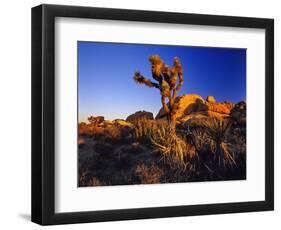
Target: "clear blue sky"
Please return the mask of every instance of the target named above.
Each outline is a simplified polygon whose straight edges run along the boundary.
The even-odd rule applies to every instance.
[[[78,104],[79,121],[85,120],[90,115],[101,115],[108,119],[120,118],[124,119],[129,115],[140,110],[144,110],[152,112],[156,115],[161,107],[160,94],[158,90],[154,88],[148,88],[143,85],[136,84],[133,79],[134,72],[138,70],[145,76],[152,79],[151,75],[150,64],[148,60],[149,56],[155,54],[160,55],[163,61],[171,66],[175,56],[180,58],[184,72],[184,84],[178,94],[195,93],[201,95],[204,99],[209,95],[213,95],[217,101],[231,101],[235,103],[242,100],[246,100],[246,49],[219,48],[176,46],[133,44],[106,43],[78,41]]]

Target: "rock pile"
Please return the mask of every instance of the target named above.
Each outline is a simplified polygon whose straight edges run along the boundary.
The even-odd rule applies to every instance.
[[[176,104],[175,115],[178,123],[188,122],[191,123],[196,122],[201,119],[212,117],[215,117],[221,119],[229,118],[234,120],[241,124],[246,124],[246,102],[240,102],[236,104],[227,101],[223,102],[217,102],[214,96],[208,96],[205,101],[200,95],[194,94],[185,94],[176,98],[175,103]],[[166,115],[164,110],[162,107],[154,119],[166,119]]]

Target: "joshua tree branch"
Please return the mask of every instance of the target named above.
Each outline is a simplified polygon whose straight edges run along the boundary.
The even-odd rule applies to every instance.
[[[183,71],[180,60],[178,57],[175,57],[174,60],[174,69],[176,70],[179,80],[179,82],[176,87],[176,90],[179,91],[184,82],[183,77]]]
[[[160,87],[159,88],[159,84],[155,83],[156,82],[153,82],[147,78],[146,78],[143,76],[138,72],[136,72],[134,76],[134,79],[137,83],[146,85],[147,86],[151,88],[154,87],[159,89]]]
[[[179,91],[181,87],[184,83],[183,76],[179,74],[178,77],[179,75],[179,82],[176,87],[176,90]]]
[[[175,99],[176,99],[177,93],[176,89],[174,89],[171,94],[172,94],[170,100],[169,99],[170,103],[170,107],[173,108]]]

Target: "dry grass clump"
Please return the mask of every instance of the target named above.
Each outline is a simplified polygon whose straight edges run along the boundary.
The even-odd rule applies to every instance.
[[[149,166],[148,166],[144,164],[137,165],[135,172],[136,175],[139,179],[142,185],[143,184],[149,184],[160,183],[161,181],[162,176],[163,178],[164,173],[163,169],[159,168],[154,162]]]
[[[84,171],[84,169],[79,169],[79,182],[78,180],[79,186],[84,186],[86,183],[86,179],[87,173],[88,172]]]
[[[79,168],[79,174],[78,183],[80,187],[98,186],[103,186],[108,185],[100,176],[93,172],[90,168],[80,167]]]
[[[102,186],[106,185],[106,184],[98,179],[99,178],[93,177],[89,178],[89,175],[87,171],[83,171],[85,172],[81,172],[79,180],[79,186],[83,187],[94,186]]]
[[[92,178],[91,178],[87,184],[87,186],[102,186],[106,185],[106,184],[98,179],[99,178],[94,177]]]

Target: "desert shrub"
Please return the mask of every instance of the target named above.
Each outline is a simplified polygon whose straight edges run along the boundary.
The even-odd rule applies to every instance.
[[[93,135],[92,128],[90,124],[86,124],[85,122],[82,122],[78,124],[78,131],[79,135],[87,135],[91,136]]]
[[[144,146],[141,145],[137,143],[133,143],[129,145],[123,145],[116,149],[115,154],[118,155],[125,154],[134,155],[132,156],[138,155],[144,152],[145,150]]]
[[[93,135],[94,139],[94,140],[99,141],[109,142],[113,143],[118,142],[124,138],[124,131],[122,128],[112,127],[102,128],[104,127],[96,127],[92,127],[92,128],[90,132],[92,137]]]
[[[243,128],[235,128],[232,136],[230,142],[232,143],[231,150],[234,153],[235,157],[236,164],[240,167],[245,169],[246,167],[246,133]]]
[[[87,171],[84,169],[79,169],[79,186],[85,186],[86,182]]]
[[[137,176],[142,184],[147,184],[160,183],[162,178],[164,174],[163,170],[160,168],[154,163],[153,163],[149,166],[148,166],[144,164],[137,165],[135,172],[136,176]]]
[[[103,132],[98,135],[96,135],[94,136],[96,140],[101,140],[106,142],[123,144],[132,142],[132,138],[131,131],[132,133],[132,128],[128,127],[120,127],[110,126],[112,127],[103,128]]]
[[[88,125],[84,122],[80,122],[78,125],[78,131],[79,135],[83,135],[88,134]]]
[[[79,137],[78,140],[78,147],[81,148],[84,146],[85,146],[85,140],[81,137]]]
[[[97,178],[96,177],[92,177],[87,183],[86,186],[102,186],[107,185],[105,183],[101,181]]]
[[[242,136],[235,136],[235,142],[234,140],[235,146],[237,153],[245,155],[246,153],[246,137]]]
[[[235,157],[232,151],[231,150],[231,145],[227,140],[228,136],[230,132],[232,123],[231,124],[230,120],[214,118],[209,118],[211,119],[203,120],[201,123],[202,127],[204,127],[206,132],[210,138],[214,141],[215,145],[215,158],[217,163],[219,167],[229,165],[227,166],[232,166],[236,165]]]
[[[105,134],[106,140],[120,140],[122,137],[122,130],[120,128],[112,127],[113,128],[109,128],[105,129]]]
[[[97,178],[96,177],[92,177],[86,169],[85,171],[81,171],[80,173],[79,182],[79,186],[83,187],[92,186],[101,186],[106,185],[105,183],[101,181]]]
[[[104,128],[96,126],[96,125],[91,124],[87,124],[83,122],[82,122],[80,123],[79,123],[78,127],[78,131],[79,135],[95,136],[96,137],[102,136],[104,133]]]
[[[88,122],[92,125],[96,126],[104,121],[104,117],[102,116],[97,116],[93,117],[95,116],[91,116],[87,118]]]
[[[100,186],[105,185],[105,183],[101,181],[97,178],[92,176],[90,172],[86,169],[83,168],[79,170],[79,186],[83,187],[92,186]]]
[[[96,138],[99,138],[104,136],[104,133],[105,129],[101,127],[90,125],[89,126],[89,133]]]
[[[112,152],[113,154],[113,152],[115,148],[115,146],[109,143],[103,142],[104,141],[100,142],[99,141],[95,143],[94,148],[95,151],[101,154],[110,155]]]
[[[155,129],[157,129],[157,124],[155,121],[147,119],[138,119],[133,121],[134,128],[133,131],[133,138],[138,141],[145,143],[149,143],[150,141],[151,136]]]
[[[121,169],[119,170],[129,170],[139,159],[141,153],[146,150],[141,146],[139,145],[130,144],[132,145],[123,145],[117,148],[114,153],[115,162],[114,166]]]

